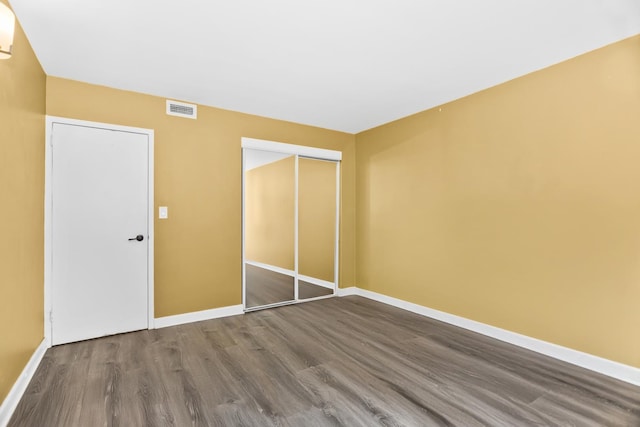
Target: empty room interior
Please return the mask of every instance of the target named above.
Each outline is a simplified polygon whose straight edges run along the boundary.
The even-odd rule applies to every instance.
[[[138,1],[0,0],[0,426],[235,426],[373,426],[640,426],[640,4],[635,0],[487,1],[228,1],[194,2]]]

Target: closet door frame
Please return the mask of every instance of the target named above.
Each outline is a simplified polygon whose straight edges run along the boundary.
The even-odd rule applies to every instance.
[[[246,312],[279,306],[311,301],[336,296],[339,284],[339,252],[340,208],[340,169],[342,157],[342,153],[338,151],[257,139],[241,137],[242,157],[242,281],[242,302],[244,311]],[[247,307],[246,265],[245,220],[245,183],[246,153],[247,149],[273,152],[295,156],[295,190],[294,201],[295,205],[294,256],[294,300],[253,307]],[[334,288],[332,294],[299,300],[298,279],[299,274],[298,267],[298,232],[298,161],[300,157],[305,158],[336,162],[336,196],[334,258]]]

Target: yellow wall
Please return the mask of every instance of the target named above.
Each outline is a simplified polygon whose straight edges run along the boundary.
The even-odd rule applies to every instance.
[[[290,270],[294,270],[295,206],[295,155],[287,158],[252,169],[245,173],[245,223],[246,259],[279,267]]]
[[[48,76],[47,81],[47,114],[57,116],[155,129],[155,205],[169,207],[169,219],[155,221],[155,310],[158,317],[232,305],[241,303],[241,136],[343,151],[344,174],[342,181],[343,200],[342,211],[341,286],[353,286],[355,282],[355,140],[354,135],[203,106],[199,106],[197,121],[165,115],[165,98],[108,88]]]
[[[640,321],[640,35],[432,110],[429,110],[357,135],[357,283],[361,287],[631,365],[640,367],[640,342],[637,338]]]
[[[299,158],[299,189],[299,238],[299,273],[308,276],[334,283],[334,271],[336,199],[336,163],[311,159]]]
[[[20,26],[16,24],[13,58],[0,61],[0,282],[0,403],[2,402],[34,351],[43,339],[43,288],[44,206],[44,143],[45,75]]]

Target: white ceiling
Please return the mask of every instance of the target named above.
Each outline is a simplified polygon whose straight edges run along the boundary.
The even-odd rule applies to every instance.
[[[640,34],[640,0],[292,0],[10,0],[46,73],[51,75],[353,133],[365,130],[461,97],[636,34]]]

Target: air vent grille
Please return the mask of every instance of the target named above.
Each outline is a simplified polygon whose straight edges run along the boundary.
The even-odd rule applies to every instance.
[[[197,105],[179,102],[178,101],[166,100],[166,114],[170,115],[195,119],[197,118]]]

